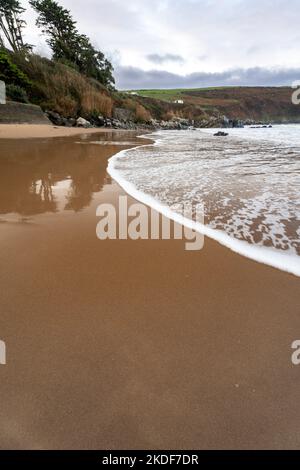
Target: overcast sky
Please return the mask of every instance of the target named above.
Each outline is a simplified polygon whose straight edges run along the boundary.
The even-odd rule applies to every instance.
[[[231,85],[289,85],[296,80],[300,80],[300,0],[102,0],[57,0],[61,4],[71,10],[74,18],[78,23],[78,29],[89,36],[94,44],[106,53],[114,65],[117,85],[120,89],[143,88],[162,88]],[[26,16],[28,26],[26,32],[27,41],[36,45],[36,51],[42,54],[49,54],[43,37],[35,26],[35,14],[29,7]],[[28,0],[22,0],[23,6],[28,6]]]

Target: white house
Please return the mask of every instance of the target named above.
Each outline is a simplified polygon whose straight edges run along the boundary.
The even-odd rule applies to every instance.
[[[184,104],[184,101],[180,99],[176,100],[173,102],[176,104]]]

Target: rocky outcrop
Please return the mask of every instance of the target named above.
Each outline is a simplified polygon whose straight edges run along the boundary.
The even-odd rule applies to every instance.
[[[116,118],[107,118],[99,114],[98,116],[92,116],[91,118],[87,119],[80,116],[76,119],[72,118],[67,118],[63,116],[56,112],[50,111],[45,111],[48,118],[53,124],[58,126],[75,127],[89,128],[90,127],[104,127],[116,129],[123,129],[134,130],[140,128],[141,126],[134,122],[130,120],[125,119],[121,120]],[[123,118],[129,117],[129,114],[122,114]]]
[[[76,119],[74,118],[67,118],[62,116],[56,112],[52,111],[46,111],[45,113],[48,118],[52,123],[53,124],[59,126],[72,127],[76,125]]]
[[[131,121],[132,122],[133,122],[135,117],[133,112],[130,110],[125,108],[117,107],[113,109],[113,118],[118,121],[126,123]]]
[[[187,119],[181,118],[174,118],[172,119],[167,121],[163,120],[159,121],[159,120],[152,119],[150,122],[150,126],[156,129],[175,130],[181,130],[188,129],[193,126],[194,126],[194,121],[191,121]]]
[[[222,127],[229,128],[243,128],[245,123],[242,120],[238,119],[228,119],[225,115],[223,118],[223,123]]]
[[[206,117],[205,117],[200,120],[196,120],[194,124],[196,128],[216,128],[225,127],[224,125],[224,121],[222,116],[208,116]]]

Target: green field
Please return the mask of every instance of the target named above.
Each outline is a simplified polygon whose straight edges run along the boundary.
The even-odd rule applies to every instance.
[[[188,92],[194,91],[198,92],[199,91],[215,90],[229,88],[231,87],[207,87],[205,88],[192,88],[188,89],[184,88],[174,89],[155,89],[127,90],[126,93],[132,93],[130,92],[136,93],[140,96],[145,97],[157,99],[170,102],[179,99],[183,99],[184,95]]]

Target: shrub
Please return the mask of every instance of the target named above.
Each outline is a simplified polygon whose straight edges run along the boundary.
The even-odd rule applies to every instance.
[[[151,119],[151,115],[149,111],[145,109],[145,107],[140,104],[137,104],[136,107],[136,120],[142,122],[149,122]]]
[[[130,109],[129,110],[134,112],[135,114],[136,109],[136,105],[137,105],[136,101],[132,100],[134,99],[127,98],[123,103],[123,105],[126,109]]]
[[[129,98],[124,100],[123,105],[126,109],[128,109],[134,113],[136,121],[139,122],[149,122],[152,118],[151,113],[142,105],[138,102],[134,100]]]
[[[24,103],[28,103],[29,102],[27,94],[25,90],[21,87],[17,85],[11,84],[10,84],[6,86],[6,93],[7,97],[13,101]]]
[[[88,118],[90,114],[102,114],[107,117],[111,116],[113,103],[106,90],[100,83],[93,79],[88,78],[69,66],[60,62],[57,62],[43,58],[37,55],[30,55],[26,61],[23,56],[19,55],[15,57],[19,66],[32,80],[32,86],[29,97],[32,102],[40,105],[44,109],[49,109],[57,112],[66,117],[76,117],[82,115]]]
[[[12,84],[27,88],[26,87],[30,86],[30,82],[28,78],[19,68],[15,63],[13,63],[8,53],[4,49],[0,49],[0,79],[6,82],[7,85]]]

